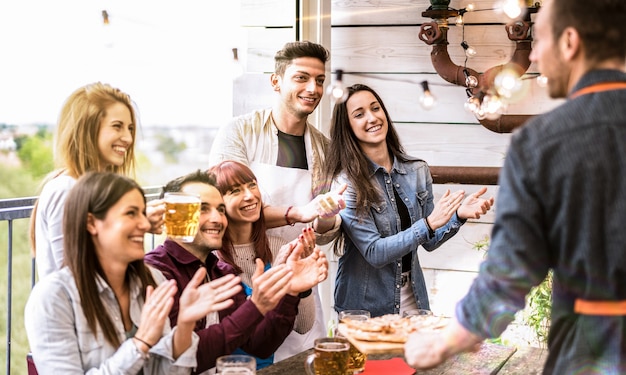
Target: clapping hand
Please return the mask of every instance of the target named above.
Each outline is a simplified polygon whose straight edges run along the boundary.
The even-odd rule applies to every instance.
[[[489,209],[494,205],[494,198],[490,197],[489,199],[479,198],[486,193],[487,189],[486,187],[482,187],[481,189],[473,194],[469,195],[463,202],[457,210],[457,215],[462,219],[468,219],[470,218],[477,219],[481,217],[481,215],[486,214]]]
[[[276,265],[264,272],[264,265],[262,259],[256,258],[256,269],[252,278],[252,293],[251,300],[260,312],[264,315],[271,310],[275,308],[282,298],[286,295],[289,290],[289,283],[294,273],[284,264]]]
[[[206,268],[202,267],[196,271],[194,276],[183,291],[179,301],[179,307],[178,322],[194,323],[208,314],[215,311],[220,311],[230,306],[235,302],[230,298],[242,290],[240,277],[230,274],[224,276],[203,284],[202,283],[206,276]]]
[[[140,325],[135,336],[141,338],[141,341],[150,345],[155,345],[162,337],[164,326],[167,320],[174,301],[174,296],[177,290],[176,282],[172,279],[162,283],[155,288],[151,286],[147,286],[145,302],[141,310]]]
[[[328,262],[324,252],[316,247],[309,256],[302,258],[302,254],[304,251],[304,242],[299,241],[289,257],[286,264],[293,270],[293,276],[290,285],[290,293],[294,295],[308,290],[326,279],[328,275]]]
[[[464,191],[460,190],[453,193],[452,194],[448,188],[435,205],[433,210],[427,218],[428,223],[431,229],[435,230],[443,226],[448,222],[459,207],[460,207],[464,197]]]

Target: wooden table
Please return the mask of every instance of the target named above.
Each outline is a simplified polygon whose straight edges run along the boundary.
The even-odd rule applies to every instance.
[[[517,348],[488,343],[484,343],[480,351],[473,353],[465,353],[455,356],[436,368],[424,371],[417,371],[415,375],[435,375],[450,374],[461,375],[465,374],[480,375],[540,375],[547,355],[547,350],[530,347]],[[258,375],[299,375],[304,374],[304,362],[306,357],[314,351],[310,349],[279,362],[257,372]],[[402,354],[372,354],[368,355],[368,360],[389,359],[403,356]]]

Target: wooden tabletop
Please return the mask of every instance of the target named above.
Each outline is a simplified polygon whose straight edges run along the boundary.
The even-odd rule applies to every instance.
[[[424,371],[416,371],[416,375],[468,374],[493,375],[540,375],[547,355],[547,350],[531,347],[518,348],[488,343],[484,343],[479,351],[475,353],[465,353],[455,356],[436,368]],[[300,375],[304,373],[304,362],[306,358],[314,350],[310,349],[258,371],[257,375]],[[394,358],[403,356],[394,352],[394,354],[368,354],[368,360],[377,360]]]

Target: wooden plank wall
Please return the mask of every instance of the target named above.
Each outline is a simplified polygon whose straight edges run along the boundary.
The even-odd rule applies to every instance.
[[[331,0],[331,70],[343,69],[347,73],[344,78],[345,84],[364,83],[376,89],[384,100],[406,148],[410,154],[421,157],[431,165],[446,166],[502,166],[511,135],[494,133],[481,126],[473,115],[465,111],[463,105],[467,98],[464,88],[447,83],[436,74],[430,59],[431,48],[417,37],[422,23],[433,21],[420,16],[430,5],[429,0]],[[244,59],[248,73],[235,83],[234,100],[234,115],[244,113],[251,109],[271,105],[272,95],[269,85],[269,74],[273,69],[273,55],[285,42],[294,40],[293,0],[242,0],[242,23],[248,27],[248,45]],[[456,301],[464,295],[485,253],[472,248],[474,244],[489,235],[494,217],[492,212],[480,220],[467,223],[457,236],[433,253],[420,250],[420,259],[426,273],[432,308],[438,314],[452,315]],[[465,40],[479,51],[477,56],[467,60],[466,66],[482,72],[493,66],[509,62],[515,45],[506,37],[505,24],[510,21],[492,9],[494,0],[475,0],[474,4],[479,11],[466,13],[464,27],[458,27],[451,21],[448,37],[450,57],[458,65],[464,65],[465,55],[460,43]],[[538,87],[533,79],[524,80],[525,96],[508,107],[508,114],[539,114],[552,108],[560,102],[549,99],[544,89]],[[421,91],[419,83],[426,79],[438,101],[437,107],[427,111],[421,108],[418,101]],[[480,186],[437,185],[434,192],[438,198],[446,189],[464,189],[470,194]],[[461,8],[467,4],[452,0],[450,7]],[[488,195],[497,195],[497,186],[490,186]],[[533,63],[527,73],[538,73]]]

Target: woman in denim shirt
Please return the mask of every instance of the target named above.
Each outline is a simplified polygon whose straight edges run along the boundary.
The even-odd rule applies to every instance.
[[[348,88],[349,95],[346,101],[335,105],[330,134],[331,143],[326,166],[326,177],[335,184],[349,183],[343,195],[347,207],[340,213],[342,221],[343,242],[339,241],[335,249],[340,255],[335,290],[335,308],[338,312],[349,309],[366,309],[374,316],[403,312],[412,308],[430,309],[425,282],[417,254],[418,246],[422,245],[427,251],[432,251],[454,235],[468,218],[478,218],[490,209],[495,200],[480,198],[486,191],[486,186],[465,198],[465,191],[446,191],[437,203],[433,202],[432,181],[427,162],[406,155],[380,96],[368,86],[357,84]]]
[[[168,317],[176,290],[176,283],[167,280],[157,271],[152,271],[144,265],[143,235],[152,227],[145,214],[146,205],[142,189],[133,180],[111,172],[89,172],[79,179],[68,195],[63,219],[64,249],[64,267],[39,281],[32,291],[25,308],[25,326],[34,361],[39,374],[189,374],[196,367],[197,335],[193,330],[196,321],[211,312],[221,310],[233,304],[232,295],[241,290],[239,277],[228,276],[200,285],[207,274],[203,267],[181,294],[179,303],[181,308],[176,327],[170,330]]]

